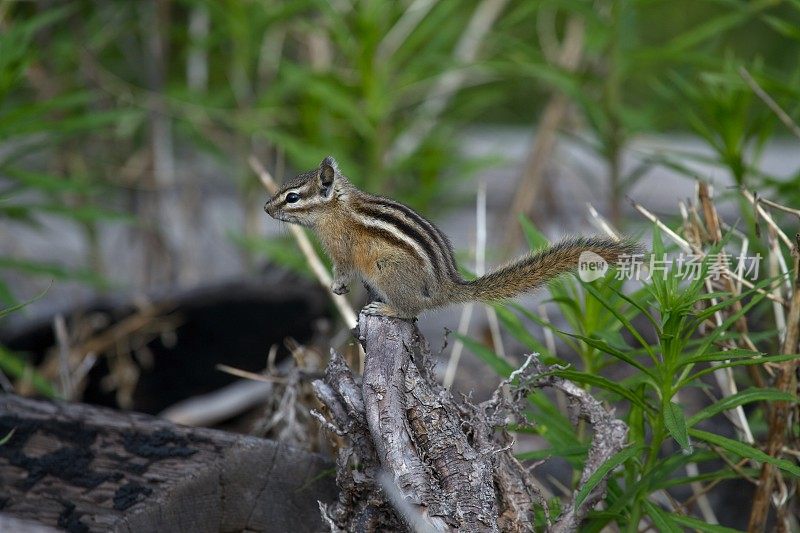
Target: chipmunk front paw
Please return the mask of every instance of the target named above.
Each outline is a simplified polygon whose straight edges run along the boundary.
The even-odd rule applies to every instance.
[[[342,295],[349,292],[349,286],[344,282],[334,280],[332,284],[331,283],[331,288],[332,292],[338,295]]]

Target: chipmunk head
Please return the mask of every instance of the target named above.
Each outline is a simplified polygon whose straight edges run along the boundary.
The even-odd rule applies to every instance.
[[[325,213],[334,208],[340,195],[336,194],[346,187],[347,181],[340,173],[334,157],[328,156],[321,163],[318,169],[303,173],[287,181],[281,188],[264,206],[265,211],[274,219],[310,227],[314,225]]]

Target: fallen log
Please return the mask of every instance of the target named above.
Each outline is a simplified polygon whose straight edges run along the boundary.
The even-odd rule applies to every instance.
[[[322,525],[317,511],[317,500],[334,501],[336,494],[329,463],[321,457],[267,440],[207,429],[182,427],[150,416],[76,404],[36,401],[8,394],[0,395],[0,438],[11,435],[0,447],[0,525],[16,520],[78,532],[101,531],[137,532],[166,531],[214,532],[223,531],[318,531]]]

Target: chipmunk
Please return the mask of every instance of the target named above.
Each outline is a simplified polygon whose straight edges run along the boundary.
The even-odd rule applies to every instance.
[[[474,280],[466,281],[459,275],[450,241],[435,225],[405,205],[387,198],[366,193],[358,189],[339,171],[336,161],[327,156],[318,168],[292,178],[266,203],[264,209],[272,218],[310,228],[315,232],[334,265],[334,278],[330,289],[337,294],[346,294],[355,276],[359,275],[381,300],[370,303],[361,311],[367,314],[412,319],[422,312],[456,303],[503,300],[537,289],[553,278],[577,268],[580,254],[585,251],[594,252],[611,264],[621,256],[639,251],[637,243],[595,237],[566,239],[546,249],[531,253]]]

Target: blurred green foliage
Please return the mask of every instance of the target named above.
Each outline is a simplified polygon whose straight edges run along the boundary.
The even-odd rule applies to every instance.
[[[81,225],[87,240],[86,270],[102,275],[96,224],[119,219],[107,202],[111,188],[128,201],[121,216],[142,217],[131,205],[132,192],[154,186],[147,170],[158,173],[157,149],[167,139],[177,146],[211,154],[233,171],[244,199],[262,194],[245,163],[250,153],[258,154],[278,177],[315,166],[324,155],[334,154],[358,186],[392,195],[425,212],[459,202],[453,183],[485,164],[459,152],[457,133],[467,127],[490,123],[534,124],[549,94],[564,93],[578,112],[568,132],[605,160],[612,211],[628,189],[661,160],[648,160],[626,171],[620,159],[633,135],[677,129],[695,131],[717,156],[714,162],[732,173],[737,183],[777,189],[798,199],[796,188],[756,170],[758,150],[776,131],[774,116],[743,82],[737,69],[746,67],[793,117],[798,114],[800,2],[724,0],[661,2],[650,0],[546,0],[445,0],[388,2],[377,0],[220,1],[202,0],[151,0],[136,2],[75,1],[68,3],[0,1],[0,175],[4,181],[0,216],[16,223],[35,223],[37,213],[48,213]],[[578,60],[574,68],[559,64],[559,50],[570,37],[570,24],[580,24]],[[143,154],[146,171],[122,176]],[[9,300],[9,289],[0,285],[0,295]],[[243,227],[244,240],[252,239],[252,232]]]

